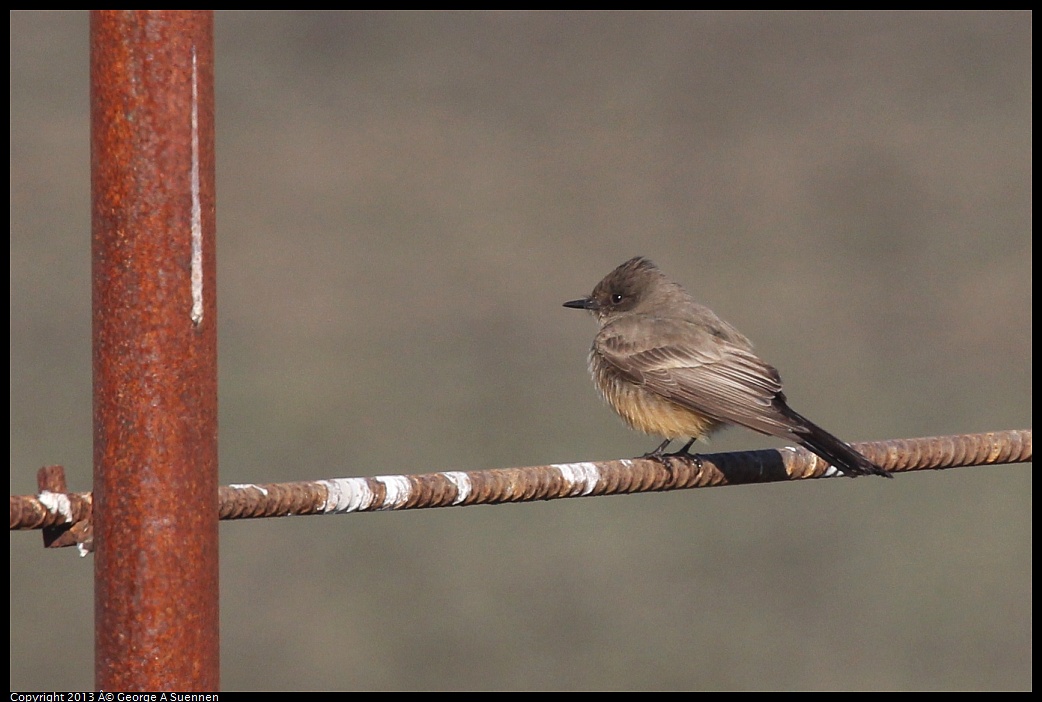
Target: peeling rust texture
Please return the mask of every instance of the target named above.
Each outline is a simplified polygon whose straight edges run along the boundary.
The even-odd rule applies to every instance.
[[[220,519],[244,519],[478,505],[786,481],[841,476],[806,448],[792,448],[707,454],[669,460],[635,459],[471,471],[330,479],[272,484],[239,484],[219,488]],[[1031,429],[891,440],[853,444],[872,461],[896,472],[904,472],[1029,462],[1033,461]],[[73,522],[72,531],[80,524],[91,524],[91,493],[65,493],[44,501],[43,496],[10,496],[10,529],[36,529]],[[62,545],[84,545],[89,533],[79,532]],[[68,508],[55,512],[55,503]],[[48,482],[47,490],[61,486]]]
[[[95,610],[95,688],[107,690],[215,690],[219,687],[215,212],[212,11],[92,11],[90,23],[93,315]],[[197,247],[201,253],[202,313],[199,324],[193,322],[193,204]]]

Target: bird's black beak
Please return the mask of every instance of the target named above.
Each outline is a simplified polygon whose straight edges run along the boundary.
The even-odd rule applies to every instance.
[[[596,310],[599,306],[594,298],[585,298],[571,301],[563,303],[563,307],[588,310]]]

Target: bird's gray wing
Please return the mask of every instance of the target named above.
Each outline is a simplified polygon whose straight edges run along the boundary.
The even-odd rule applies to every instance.
[[[603,328],[595,341],[593,350],[625,376],[648,391],[684,407],[717,420],[740,425],[767,434],[787,438],[793,437],[794,422],[785,411],[784,397],[778,371],[755,355],[743,337],[735,338],[720,333],[711,325],[679,319],[634,316],[616,320]]]

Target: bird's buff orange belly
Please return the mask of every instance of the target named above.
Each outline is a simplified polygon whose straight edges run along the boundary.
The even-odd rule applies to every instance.
[[[592,352],[589,359],[589,368],[595,384],[605,399],[630,427],[645,433],[671,439],[686,437],[699,439],[707,436],[721,426],[720,422],[699,414],[649,392],[640,386],[630,381],[596,354]]]

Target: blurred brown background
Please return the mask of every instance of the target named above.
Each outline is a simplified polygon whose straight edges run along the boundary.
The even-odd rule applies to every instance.
[[[237,13],[217,14],[218,214],[222,484],[499,467],[634,456],[657,442],[626,429],[597,398],[585,369],[595,321],[563,307],[624,259],[644,253],[754,340],[761,354],[780,368],[793,406],[847,440],[878,439],[1031,427],[1031,15],[1027,13]],[[222,681],[226,689],[1031,689],[1031,464],[902,476],[418,512],[254,521],[222,525]],[[11,493],[33,493],[37,466],[63,463],[75,490],[91,488],[91,406],[87,14],[16,11],[11,18]],[[11,689],[68,690],[93,686],[92,559],[41,549],[39,533],[11,533]],[[710,451],[779,445],[750,431],[732,430],[714,439]]]

